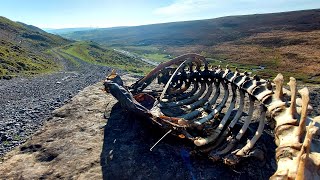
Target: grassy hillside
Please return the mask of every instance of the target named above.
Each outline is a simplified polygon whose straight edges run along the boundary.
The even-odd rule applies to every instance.
[[[288,75],[292,75],[305,82],[316,83],[320,83],[320,21],[320,9],[315,10],[310,10],[280,13],[239,16],[234,16],[203,20],[160,24],[131,27],[126,27],[115,29],[98,29],[90,31],[84,31],[69,33],[62,36],[79,40],[90,40],[114,47],[130,50],[155,59],[165,60],[168,54],[175,56],[188,52],[196,52],[220,61],[225,64],[230,63],[245,65],[249,67],[260,65],[267,67],[264,71],[255,72],[268,78],[280,72]]]
[[[49,52],[48,54],[48,49],[58,46],[67,44],[71,42],[71,41],[55,35],[47,33],[37,27],[18,22],[14,22],[4,17],[0,17],[0,78],[10,78],[13,76],[24,74],[35,74],[57,70],[60,65],[54,62],[54,58]]]
[[[63,51],[63,52],[80,59],[87,62],[117,68],[129,71],[135,73],[139,74],[143,74],[149,72],[153,67],[150,65],[146,64],[139,60],[127,56],[117,52],[112,49],[105,48],[101,46],[96,43],[90,42],[83,42],[83,41],[67,45],[60,49]]]

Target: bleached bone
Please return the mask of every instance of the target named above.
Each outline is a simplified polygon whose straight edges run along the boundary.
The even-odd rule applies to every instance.
[[[228,84],[223,81],[221,83],[224,89],[224,95],[222,100],[219,105],[215,108],[219,113],[225,105],[228,99],[229,95],[229,93]],[[208,106],[207,106],[209,110],[212,110],[212,104],[208,104]]]
[[[146,76],[135,83],[130,87],[134,90],[131,92],[140,92],[148,85],[152,82],[152,80],[156,78],[161,72],[161,70],[165,69],[167,67],[177,64],[179,65],[187,59],[193,59],[196,64],[198,70],[200,67],[202,62],[207,69],[208,65],[208,64],[204,57],[200,55],[193,53],[188,54],[182,55],[170,61],[163,63],[162,63],[154,69]]]
[[[249,96],[250,103],[249,104],[249,108],[248,115],[245,120],[243,125],[236,137],[237,140],[240,140],[248,128],[248,127],[251,122],[252,115],[254,110],[254,98],[251,96]]]
[[[220,131],[222,131],[222,130],[225,126],[231,114],[231,113],[235,106],[237,94],[236,93],[236,88],[233,84],[232,87],[232,98],[231,102],[229,106],[229,108],[225,114],[219,125],[217,129]]]
[[[191,81],[182,80],[183,83],[181,87],[174,90],[169,89],[168,91],[170,92],[168,94],[172,96],[172,95],[176,95],[184,93],[190,86],[191,85]]]
[[[211,106],[216,103],[217,100],[220,94],[220,81],[214,81],[215,89],[216,90],[214,96],[208,101],[207,106]]]
[[[201,114],[204,110],[205,109],[199,106],[203,105],[208,100],[211,94],[213,89],[212,88],[212,84],[209,84],[209,86],[206,94],[201,100],[197,101],[196,102],[192,104],[187,106],[187,109],[192,109],[193,111],[184,115],[178,117],[183,118],[189,120],[195,118]],[[214,95],[213,99],[215,99],[215,102],[218,97],[220,92],[219,85],[220,82],[214,82],[216,89],[215,95]],[[199,109],[196,109],[197,108]]]
[[[192,110],[192,111],[184,115],[178,117],[183,118],[189,120],[190,120],[198,116],[202,113],[203,113],[204,109],[205,108],[199,107],[202,106],[208,100],[212,92],[212,85],[211,83],[208,87],[207,93],[206,93],[204,97],[195,102],[191,104],[186,106],[186,110]]]
[[[165,103],[162,104],[163,107],[175,107],[188,104],[195,102],[195,101],[199,99],[198,98],[202,96],[206,89],[206,83],[202,82],[204,83],[201,83],[201,86],[199,91],[194,95],[185,99],[175,102],[171,102]]]
[[[304,89],[299,90],[300,95],[301,93],[302,99],[302,108],[300,118],[299,126],[298,130],[296,134],[300,139],[300,142],[303,137],[304,132],[305,134],[306,124],[307,113],[307,109],[309,102],[309,92],[307,88],[302,88]]]
[[[310,132],[305,133],[306,123],[307,119],[307,110],[309,98],[308,92],[309,91],[305,88],[299,91],[302,97],[302,109],[299,122],[295,119],[289,119],[293,117],[292,112],[292,108],[294,105],[287,108],[283,108],[283,112],[276,116],[275,117],[277,124],[275,131],[276,137],[277,135],[276,143],[278,147],[276,151],[278,168],[274,175],[269,179],[283,178],[287,178],[291,179],[295,178],[310,179],[311,177],[316,179],[320,178],[320,174],[315,173],[311,176],[305,173],[307,167],[306,165],[307,161],[310,167],[311,168],[320,169],[320,163],[318,159],[320,156],[319,152],[312,152],[313,159],[309,155],[310,153],[306,151],[312,144]],[[296,96],[296,92],[291,92],[291,103],[295,103],[294,97]],[[292,78],[291,85],[291,91],[294,90],[294,81]],[[314,125],[312,124],[309,126],[310,130]],[[309,122],[313,122],[315,125],[315,121],[310,120]],[[304,144],[301,143],[304,138]],[[306,145],[307,142],[310,145]],[[310,175],[310,169],[309,172]]]
[[[274,93],[274,95],[275,99],[280,100],[284,99],[283,98],[283,85],[284,79],[282,74],[278,74],[274,80],[273,80],[276,85],[275,95]]]
[[[266,110],[264,106],[262,104],[260,107],[260,111],[261,113],[258,128],[253,138],[240,150],[236,153],[236,156],[238,156],[242,157],[248,154],[249,151],[252,147],[253,149],[254,144],[255,144],[262,134],[264,129],[265,122],[265,118]]]
[[[168,102],[172,102],[175,98],[175,100],[181,100],[194,95],[197,91],[199,88],[199,84],[198,82],[194,82],[193,85],[192,89],[188,92],[184,94],[177,95],[174,99],[170,99],[172,100]]]
[[[207,121],[213,117],[213,115],[221,111],[223,107],[226,102],[228,97],[227,97],[229,90],[228,92],[227,87],[225,83],[223,81],[222,84],[224,84],[225,90],[225,94],[224,98],[220,104],[219,104],[217,108],[216,108],[206,117],[199,120],[194,123],[197,124],[201,124]],[[221,130],[218,129],[217,131],[213,131],[211,135],[205,138],[199,138],[194,141],[194,144],[198,146],[202,146],[207,144],[213,141],[217,138],[221,131]],[[224,121],[223,124],[219,125],[218,128],[222,126],[223,127],[225,123]]]
[[[290,77],[290,82],[289,80],[288,84],[290,87],[291,97],[290,112],[289,112],[293,118],[296,114],[296,94],[297,94],[296,90],[297,92],[296,87],[296,79],[292,77]]]
[[[306,168],[307,162],[309,158],[312,138],[315,133],[315,131],[313,128],[315,123],[314,122],[309,125],[308,130],[304,139],[301,150],[300,151],[297,158],[298,159],[298,163],[296,178],[299,179],[306,179],[305,176],[314,177],[315,177],[314,175],[310,176],[311,175],[306,173]],[[305,155],[305,157],[302,156]]]
[[[232,86],[232,91],[233,93],[231,102],[229,108],[224,117],[221,121],[218,127],[212,131],[210,136],[206,138],[200,138],[194,141],[194,142],[197,146],[201,146],[207,144],[216,140],[225,126],[233,109],[234,109],[236,98],[236,87],[234,86]],[[200,121],[199,121],[200,123],[202,122]]]
[[[245,94],[243,90],[239,90],[240,96],[240,97],[239,107],[236,114],[232,120],[229,126],[231,128],[233,128],[236,123],[237,123],[239,119],[242,115],[244,106],[244,102]]]
[[[191,104],[186,106],[186,109],[189,110],[193,110],[200,107],[201,106],[205,103],[206,103],[210,96],[212,92],[213,88],[212,89],[212,84],[209,84],[208,89],[207,87],[207,91],[204,97],[199,99],[199,100]]]
[[[161,102],[162,98],[163,100],[164,95],[166,92],[169,86],[172,81],[172,80],[181,68],[183,68],[185,64],[189,62],[190,61],[184,60],[186,61],[182,62],[172,75],[165,86],[159,98]]]
[[[248,72],[241,73],[236,69],[235,73],[227,67],[224,71],[220,68],[209,69],[205,58],[196,54],[187,54],[179,57],[158,66],[145,77],[141,79],[127,89],[123,84],[121,78],[114,73],[109,76],[105,83],[105,89],[117,98],[124,109],[147,118],[154,124],[176,136],[190,140],[197,146],[207,146],[195,148],[202,152],[210,153],[211,159],[219,159],[224,158],[224,163],[233,165],[243,158],[251,154],[255,144],[263,132],[265,111],[273,118],[276,124],[274,131],[277,148],[276,150],[277,170],[272,178],[315,178],[320,179],[320,144],[319,137],[320,117],[313,119],[307,116],[308,110],[312,110],[308,104],[309,96],[307,89],[300,90],[302,98],[300,108],[299,104],[300,100],[296,96],[297,92],[295,79],[291,77],[289,83],[290,91],[283,87],[284,77],[280,74],[276,76],[273,84],[256,76],[251,77]],[[255,102],[260,105],[262,109],[258,128],[249,142],[243,145],[244,133],[253,133],[247,130],[252,118]],[[160,99],[158,92],[142,92],[156,77],[160,84],[165,86]],[[242,114],[246,94],[250,100],[248,115],[243,122],[239,121]],[[178,117],[166,116],[163,110],[169,110],[174,107],[182,109]],[[227,110],[222,118],[220,113],[225,106],[229,98],[229,85],[232,89],[232,97]],[[220,84],[225,91],[221,102],[217,103],[217,99],[220,95]],[[235,106],[238,101],[238,108],[233,119],[229,119]],[[152,107],[147,108],[140,104],[153,104]],[[213,83],[215,88],[215,93],[211,97]],[[241,127],[240,131],[235,131],[236,124]],[[288,95],[292,96],[289,102],[285,101]],[[240,94],[239,101],[236,93],[237,88]]]
[[[221,102],[213,109],[212,110],[212,105],[208,103],[206,107],[206,109],[211,111],[208,115],[200,119],[194,121],[195,126],[196,125],[200,125],[208,121],[213,118],[216,114],[220,112],[225,105],[225,103],[226,103],[229,96],[229,94],[228,85],[224,82],[223,81],[221,82],[224,88],[224,93],[225,93],[223,98]]]
[[[208,157],[214,161],[217,161],[221,159],[223,155],[224,155],[232,151],[233,148],[238,144],[239,140],[237,138],[236,140],[236,135],[232,135],[227,138],[224,146],[220,147],[221,148],[216,151],[212,151]],[[239,107],[235,116],[232,120],[228,127],[224,130],[223,134],[229,134],[229,132],[235,125],[237,123],[243,112],[244,104],[244,100],[245,94],[243,90],[240,90],[240,100]]]

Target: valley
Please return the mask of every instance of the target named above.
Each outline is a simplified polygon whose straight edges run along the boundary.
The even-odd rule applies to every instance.
[[[166,61],[174,57],[190,52],[194,52],[215,60],[211,63],[222,62],[219,64],[223,67],[228,64],[234,66],[239,66],[250,71],[255,71],[253,67],[262,66],[266,68],[262,71],[253,72],[267,79],[273,77],[278,73],[282,73],[286,76],[294,76],[300,81],[305,83],[320,84],[320,55],[320,9],[296,11],[280,13],[260,14],[238,16],[231,16],[212,19],[147,25],[141,26],[113,28],[104,28],[82,31],[77,31],[59,34],[64,37],[75,40],[82,40],[93,41],[109,47],[128,51],[158,62]]]
[[[317,86],[320,82],[320,58],[320,31],[317,20],[320,13],[319,9],[303,11],[274,14],[227,17],[215,19],[150,25],[133,27],[124,27],[105,29],[72,29],[52,31],[62,36],[50,34],[36,27],[18,22],[14,22],[4,17],[0,17],[0,88],[1,92],[0,105],[0,116],[3,125],[0,129],[0,156],[14,147],[22,143],[51,116],[51,111],[63,105],[80,90],[87,86],[102,80],[113,67],[121,73],[127,72],[137,75],[145,75],[158,64],[169,60],[184,53],[195,52],[205,56],[211,65],[225,67],[228,63],[232,69],[237,68],[241,71],[251,72],[267,79],[273,78],[278,73],[282,73],[286,77],[294,76],[298,80],[308,84],[313,89],[312,96],[316,96]],[[317,107],[317,101],[312,101],[313,105]]]
[[[302,165],[303,155],[313,155],[314,144],[308,150],[306,138],[294,134],[299,131],[311,140],[313,131],[309,122],[319,122],[320,102],[320,9],[302,10],[263,14],[237,15],[206,19],[195,16],[186,21],[171,22],[171,20],[134,22],[140,13],[144,13],[151,8],[139,8],[139,13],[132,11],[139,2],[127,2],[130,11],[124,13],[125,3],[106,2],[107,9],[99,2],[85,4],[66,1],[55,1],[35,4],[28,2],[25,6],[7,17],[24,21],[20,22],[0,16],[0,179],[208,179],[267,179],[282,167],[281,159],[292,160],[299,165],[296,169],[314,170]],[[192,11],[211,6],[211,1],[175,1],[167,7],[163,1],[149,16],[160,17],[155,10],[189,11],[186,7],[193,3]],[[61,29],[45,28],[41,29],[28,22],[33,22],[42,27],[71,27]],[[210,66],[198,66],[203,55]],[[230,67],[233,72],[206,68]],[[187,53],[193,53],[181,57],[172,64],[164,63]],[[113,74],[108,76],[114,68],[121,77],[124,83]],[[293,146],[280,143],[283,139],[294,142]],[[28,13],[22,14],[29,4],[33,6]],[[255,2],[241,2],[241,6],[250,5]],[[292,125],[294,133],[287,136]],[[279,75],[276,81],[272,81],[280,72],[285,79]],[[168,22],[149,25],[148,22]],[[295,159],[296,151],[300,151],[297,161]],[[20,7],[22,1],[11,7]],[[297,82],[293,79],[287,84],[290,77],[295,77]],[[278,11],[253,11],[261,13]],[[198,67],[188,64],[192,61]],[[320,139],[316,133],[314,140]],[[16,16],[21,13],[24,19]],[[151,71],[150,76],[143,77]],[[95,4],[95,8],[88,10]],[[284,89],[280,88],[283,82]]]
[[[0,21],[0,116],[1,123],[0,130],[0,162],[3,155],[15,147],[23,143],[41,127],[47,119],[51,119],[53,110],[69,102],[71,98],[77,94],[80,90],[101,80],[110,72],[111,68],[116,68],[119,74],[125,71],[140,75],[150,70],[153,66],[143,62],[139,59],[126,56],[109,48],[103,47],[96,43],[90,42],[75,42],[46,32],[33,26],[11,21],[1,16]]]

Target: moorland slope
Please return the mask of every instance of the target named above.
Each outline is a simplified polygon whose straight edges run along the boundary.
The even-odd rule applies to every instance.
[[[287,76],[294,76],[299,80],[312,83],[320,83],[320,22],[320,9],[308,10],[278,13],[237,16],[233,16],[211,19],[148,25],[132,27],[97,29],[90,31],[78,31],[65,34],[62,36],[78,40],[90,40],[107,45],[140,52],[148,55],[157,53],[167,54],[176,56],[188,52],[197,52],[211,58],[221,60],[222,62],[248,65],[260,65],[266,67],[266,71],[256,72],[267,78],[274,76],[281,71]]]
[[[73,41],[71,41],[63,38],[59,36],[48,33],[34,26],[25,24],[20,22],[15,22],[8,19],[0,16],[0,78],[10,78],[19,74],[35,74],[43,72],[48,72],[53,71],[59,68],[59,64],[55,62],[53,57],[48,51],[48,49],[59,46],[68,44]]]

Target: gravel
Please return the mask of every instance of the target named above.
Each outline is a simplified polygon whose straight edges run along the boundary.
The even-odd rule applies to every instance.
[[[65,104],[83,88],[102,80],[110,69],[110,68],[87,63],[75,58],[79,62],[79,66],[76,66],[60,56],[55,52],[57,56],[56,60],[61,62],[63,65],[65,70],[56,73],[27,78],[24,77],[16,78],[9,80],[0,80],[0,157],[10,150],[26,141],[26,139],[42,126],[44,122],[52,116],[51,113],[54,109],[58,108]]]

